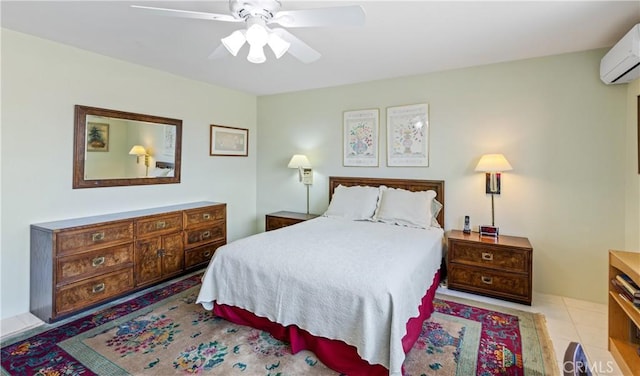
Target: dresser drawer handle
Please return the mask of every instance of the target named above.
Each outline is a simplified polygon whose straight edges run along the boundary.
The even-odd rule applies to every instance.
[[[166,226],[166,222],[164,221],[159,221],[157,222],[156,223],[156,229],[164,229]]]
[[[206,251],[203,255],[203,256],[208,258],[211,254],[211,251],[210,250]]]
[[[202,218],[205,220],[209,220],[211,217],[210,213],[203,213]]]
[[[97,257],[92,260],[92,265],[93,267],[97,267],[101,265],[105,262],[105,257],[103,256],[99,256],[101,257]]]
[[[211,236],[211,232],[210,231],[207,231],[203,232],[201,236],[203,238],[201,239],[206,239],[210,237]]]
[[[493,254],[488,252],[482,252],[482,259],[488,261],[492,261],[493,259]]]
[[[485,284],[491,285],[492,283],[492,277],[481,276],[481,281]]]
[[[94,293],[98,293],[101,292],[105,290],[105,284],[103,283],[99,283],[101,284],[94,285],[92,289],[93,294]]]
[[[105,234],[104,232],[100,232],[92,234],[92,241],[95,242],[104,240]]]

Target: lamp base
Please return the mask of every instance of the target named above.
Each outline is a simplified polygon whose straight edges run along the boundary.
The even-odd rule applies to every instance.
[[[499,235],[499,228],[495,226],[485,225],[481,225],[480,227],[479,225],[479,230],[480,236],[483,236],[497,238]]]

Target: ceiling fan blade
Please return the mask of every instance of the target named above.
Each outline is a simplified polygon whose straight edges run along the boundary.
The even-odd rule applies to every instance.
[[[166,16],[180,17],[184,18],[199,19],[220,21],[231,22],[244,22],[244,20],[236,18],[230,15],[192,11],[184,10],[173,9],[152,7],[133,5],[131,7],[159,15]]]
[[[365,22],[365,13],[363,8],[358,5],[349,6],[329,7],[324,8],[300,10],[282,11],[277,12],[275,16],[269,23],[277,23],[282,26],[287,27],[320,27],[343,26],[362,26]]]
[[[228,56],[231,55],[224,45],[220,44],[208,57],[208,59],[213,60],[220,59]]]
[[[280,37],[291,44],[287,52],[294,57],[304,63],[311,63],[317,61],[321,57],[320,53],[312,48],[304,42],[286,30],[281,28],[275,28],[271,30]]]

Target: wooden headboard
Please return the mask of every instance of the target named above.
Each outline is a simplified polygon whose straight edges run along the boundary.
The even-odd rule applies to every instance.
[[[350,186],[378,186],[383,185],[392,188],[398,188],[413,191],[421,191],[432,190],[436,192],[436,199],[444,206],[436,219],[442,228],[445,228],[444,223],[445,202],[444,191],[444,180],[423,180],[401,179],[379,178],[349,177],[341,177],[329,176],[329,200],[330,200],[337,185]]]
[[[156,166],[157,168],[168,169],[173,169],[175,168],[175,164],[171,162],[168,162],[156,161]]]

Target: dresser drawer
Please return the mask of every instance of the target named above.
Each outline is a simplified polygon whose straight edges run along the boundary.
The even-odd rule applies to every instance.
[[[106,300],[121,294],[122,292],[131,290],[134,286],[133,267],[99,276],[73,284],[67,285],[57,289],[56,300],[56,316],[65,315],[63,314],[84,308],[101,301]]]
[[[185,252],[185,268],[191,268],[201,264],[203,265],[209,262],[209,261],[217,249],[226,243],[223,241],[219,241],[211,244],[196,248],[190,249]]]
[[[78,255],[58,258],[57,263],[57,285],[68,284],[68,283],[125,267],[131,267],[133,264],[133,246],[131,243],[122,245],[98,250]]]
[[[226,205],[218,205],[197,209],[184,210],[184,217],[185,227],[188,228],[202,225],[207,224],[211,224],[218,221],[222,221],[226,219]]]
[[[133,221],[125,221],[101,225],[82,228],[82,229],[59,232],[56,237],[57,249],[57,254],[62,255],[79,251],[83,251],[107,247],[133,241]]]
[[[506,249],[501,247],[488,245],[485,243],[471,243],[455,241],[451,242],[448,250],[449,254],[449,262],[461,263],[472,266],[478,266],[500,270],[511,271],[525,273],[529,272],[530,256],[530,250],[511,248]]]
[[[451,288],[483,293],[492,296],[499,296],[530,303],[530,277],[526,275],[503,272],[487,269],[466,266],[455,264],[450,264],[447,269],[448,283]]]
[[[154,235],[158,235],[181,231],[182,229],[182,212],[169,215],[155,216],[147,218],[141,219],[135,221],[135,233],[137,237],[141,237]]]
[[[219,241],[226,241],[226,223],[219,223],[213,226],[212,226],[195,229],[191,229],[185,230],[184,235],[184,239],[185,248],[192,248],[209,243]]]

